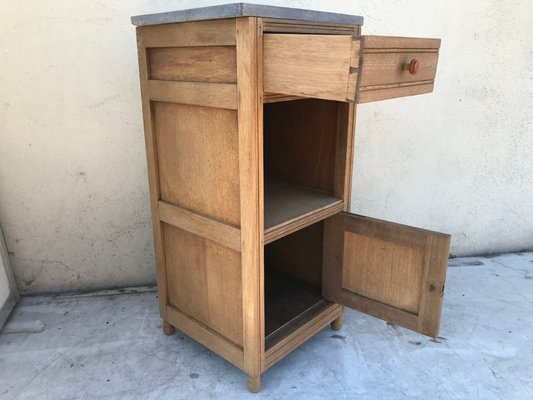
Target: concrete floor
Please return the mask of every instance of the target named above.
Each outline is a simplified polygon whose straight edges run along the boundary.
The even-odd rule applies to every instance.
[[[248,399],[409,399],[521,399],[533,399],[533,252],[485,258],[461,258],[450,261],[440,339],[434,340],[353,311],[347,311],[343,329],[338,333],[327,328],[263,375],[263,389],[257,396],[247,393],[245,375],[219,357],[180,333],[167,337],[162,334],[155,292],[151,289],[140,290],[136,293],[107,292],[89,295],[40,296],[23,298],[0,334],[0,399]]]

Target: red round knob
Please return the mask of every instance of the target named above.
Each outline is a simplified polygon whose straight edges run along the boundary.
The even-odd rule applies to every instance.
[[[415,75],[418,71],[420,66],[420,62],[416,59],[412,59],[409,64],[406,65],[408,70],[411,75]]]

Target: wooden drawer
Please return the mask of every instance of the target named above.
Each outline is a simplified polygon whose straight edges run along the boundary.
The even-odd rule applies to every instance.
[[[360,47],[360,38],[352,35],[277,34],[264,34],[263,47],[264,91],[267,95],[271,93],[340,101],[354,101],[355,97]]]
[[[362,103],[427,93],[433,90],[434,82],[438,60],[438,53],[440,45],[440,39],[428,39],[378,36],[363,36],[362,40],[360,81],[358,87],[357,102]],[[415,59],[418,63],[418,70],[407,68]]]

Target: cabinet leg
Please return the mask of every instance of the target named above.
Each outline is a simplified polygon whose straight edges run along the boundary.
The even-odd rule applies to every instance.
[[[169,323],[167,321],[163,321],[163,330],[164,334],[168,336],[173,334],[175,332],[175,328]]]
[[[261,377],[260,375],[258,376],[248,376],[248,390],[252,393],[256,393],[260,391],[261,389]]]
[[[337,331],[341,330],[343,324],[343,320],[344,310],[343,310],[340,315],[336,319],[332,321],[330,325],[333,330]]]

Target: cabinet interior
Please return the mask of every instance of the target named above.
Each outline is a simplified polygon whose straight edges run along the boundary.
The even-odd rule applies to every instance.
[[[323,299],[321,294],[322,278],[323,219],[342,210],[343,202],[335,187],[335,179],[340,167],[336,164],[339,148],[338,138],[339,108],[341,103],[333,101],[314,99],[289,100],[264,104],[265,244],[265,346],[267,350],[318,315],[331,304]]]
[[[310,320],[331,304],[322,298],[321,292],[322,282],[323,223],[319,222],[282,238],[265,246],[265,346],[267,350]]]
[[[337,162],[339,145],[337,136],[339,108],[343,106],[339,102],[315,99],[302,99],[264,104],[264,150],[265,244],[342,210],[343,204],[340,194],[336,193],[335,178],[341,174]]]

